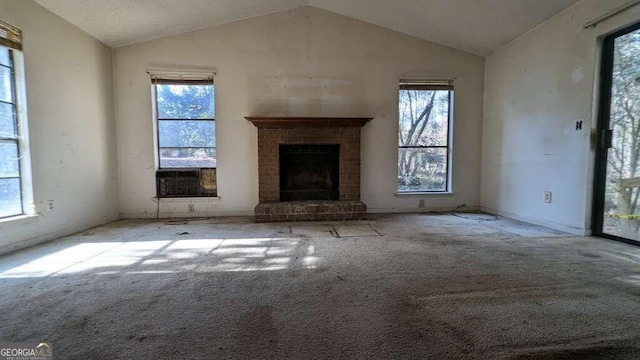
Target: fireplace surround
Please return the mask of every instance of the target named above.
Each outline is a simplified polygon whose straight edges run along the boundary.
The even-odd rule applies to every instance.
[[[283,221],[330,220],[362,219],[366,213],[366,206],[360,200],[360,130],[371,118],[326,117],[245,117],[258,128],[258,167],[259,203],[255,209],[256,222]],[[288,157],[294,152],[304,153],[292,160]],[[298,174],[297,180],[287,172],[291,169]],[[292,180],[294,185],[287,187]],[[282,166],[293,167],[286,169]]]

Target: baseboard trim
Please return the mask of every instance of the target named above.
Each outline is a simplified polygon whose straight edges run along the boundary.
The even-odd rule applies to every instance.
[[[130,212],[120,213],[120,219],[153,219],[158,218],[162,219],[171,218],[201,218],[224,217],[239,217],[254,216],[254,210],[242,211],[229,211],[221,212],[217,211],[214,213],[210,212],[206,213],[200,212],[164,212],[162,211],[158,213],[152,212]]]
[[[25,239],[0,247],[0,255],[3,255],[17,251],[55,240],[59,238],[75,234],[81,232],[119,220],[118,216],[111,216],[102,220],[89,223],[86,225],[67,228],[52,232]]]
[[[590,236],[591,231],[587,229],[574,227],[563,224],[526,216],[522,216],[509,212],[480,206],[480,210],[483,212],[495,215],[497,215],[520,221],[542,226],[576,235],[583,236]]]
[[[450,206],[448,207],[439,207],[417,208],[376,208],[368,207],[367,212],[374,214],[382,214],[405,213],[424,213],[435,212],[442,213],[451,212],[456,208]],[[458,212],[475,212],[481,210],[479,206],[465,206],[455,210]]]

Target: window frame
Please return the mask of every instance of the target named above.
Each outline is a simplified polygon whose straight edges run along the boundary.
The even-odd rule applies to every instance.
[[[184,78],[184,75],[166,76],[155,76],[152,74],[152,84],[153,105],[155,133],[155,137],[154,141],[156,153],[156,169],[160,171],[185,170],[208,169],[217,169],[217,143],[216,139],[217,131],[217,125],[215,113],[215,86],[213,76],[200,78],[201,79]],[[161,118],[160,119],[157,92],[157,85],[210,85],[214,87],[214,94],[212,100],[214,104],[214,117],[205,119]],[[210,147],[200,146],[202,147],[166,147],[160,146],[160,121],[203,121],[212,122],[216,130],[214,134],[214,142],[216,146]],[[161,149],[212,149],[215,153],[216,163],[216,167],[162,167]]]
[[[401,190],[398,184],[395,192],[398,196],[423,195],[440,195],[453,194],[452,186],[453,132],[453,120],[455,91],[453,85],[453,80],[409,80],[401,79],[399,84],[398,95],[404,90],[435,91],[448,91],[447,97],[448,101],[447,116],[447,126],[446,145],[413,145],[405,146],[401,145],[398,138],[400,133],[400,96],[398,96],[398,130],[396,134],[396,139],[398,140],[397,153],[399,155],[401,149],[446,149],[445,185],[443,190],[417,190],[415,191]],[[398,156],[396,177],[400,176],[399,158]]]
[[[11,48],[1,45],[0,44],[0,49],[5,50],[6,48],[8,55],[9,65],[0,64],[1,68],[9,69],[10,73],[11,91],[11,98],[10,102],[0,100],[0,103],[11,105],[13,116],[14,136],[10,137],[0,136],[0,143],[11,143],[15,144],[17,154],[18,172],[17,176],[0,176],[0,180],[14,179],[18,179],[20,200],[20,212],[4,216],[0,216],[0,219],[8,218],[22,215],[25,213],[23,199],[24,201],[23,190],[24,186],[22,176],[22,169],[23,165],[21,160],[22,158],[22,148],[20,138],[22,133],[20,123],[18,120],[17,91],[17,83],[15,67],[14,52]]]
[[[591,207],[591,227],[593,235],[633,245],[640,245],[640,241],[621,236],[605,231],[605,211],[608,161],[608,156],[613,134],[612,116],[611,111],[614,77],[615,43],[617,39],[640,29],[640,21],[635,22],[616,31],[607,34],[601,39],[599,79],[599,84],[597,104],[598,110],[596,128],[597,134],[593,184],[593,197]]]
[[[0,222],[9,221],[27,216],[36,216],[36,210],[33,197],[33,182],[31,168],[31,160],[27,112],[24,65],[24,56],[22,52],[21,39],[21,33],[19,29],[12,27],[4,22],[0,22],[0,27],[4,29],[9,26],[13,32],[9,40],[5,38],[0,38],[0,47],[7,50],[9,54],[11,63],[11,72],[12,102],[14,116],[15,138],[2,137],[2,141],[8,141],[17,143],[20,200],[21,212],[0,217]]]

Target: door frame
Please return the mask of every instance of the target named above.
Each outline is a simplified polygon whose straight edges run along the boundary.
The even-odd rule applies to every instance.
[[[602,51],[600,77],[600,83],[597,126],[597,135],[596,146],[593,206],[592,217],[592,234],[601,237],[634,245],[640,246],[640,241],[630,239],[610,234],[604,233],[603,229],[604,221],[604,213],[606,182],[606,177],[608,149],[607,145],[610,141],[607,134],[610,124],[611,96],[612,92],[614,51],[615,39],[637,30],[640,29],[640,22],[638,22],[610,34],[604,37],[602,45]]]

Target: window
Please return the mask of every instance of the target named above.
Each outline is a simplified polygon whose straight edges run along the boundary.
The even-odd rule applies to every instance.
[[[19,110],[20,98],[18,83],[19,77],[18,65],[20,65],[21,31],[7,24],[0,22],[0,218],[4,218],[24,214],[25,210],[24,202],[27,197],[25,174],[27,166],[26,154],[27,150],[26,141],[26,128],[23,117],[24,112]]]
[[[158,170],[156,174],[157,197],[206,197],[217,196],[216,126],[215,121],[215,90],[212,76],[176,74],[166,74],[156,75],[152,74],[152,80],[155,97],[156,126],[157,132]]]
[[[427,192],[451,192],[450,176],[451,166],[451,148],[450,144],[453,92],[452,81],[421,81],[401,80],[399,92],[398,163],[398,193]]]
[[[155,84],[155,88],[157,112],[157,121],[159,168],[216,168],[215,114],[214,101],[214,86],[212,81],[167,81],[157,80]]]

